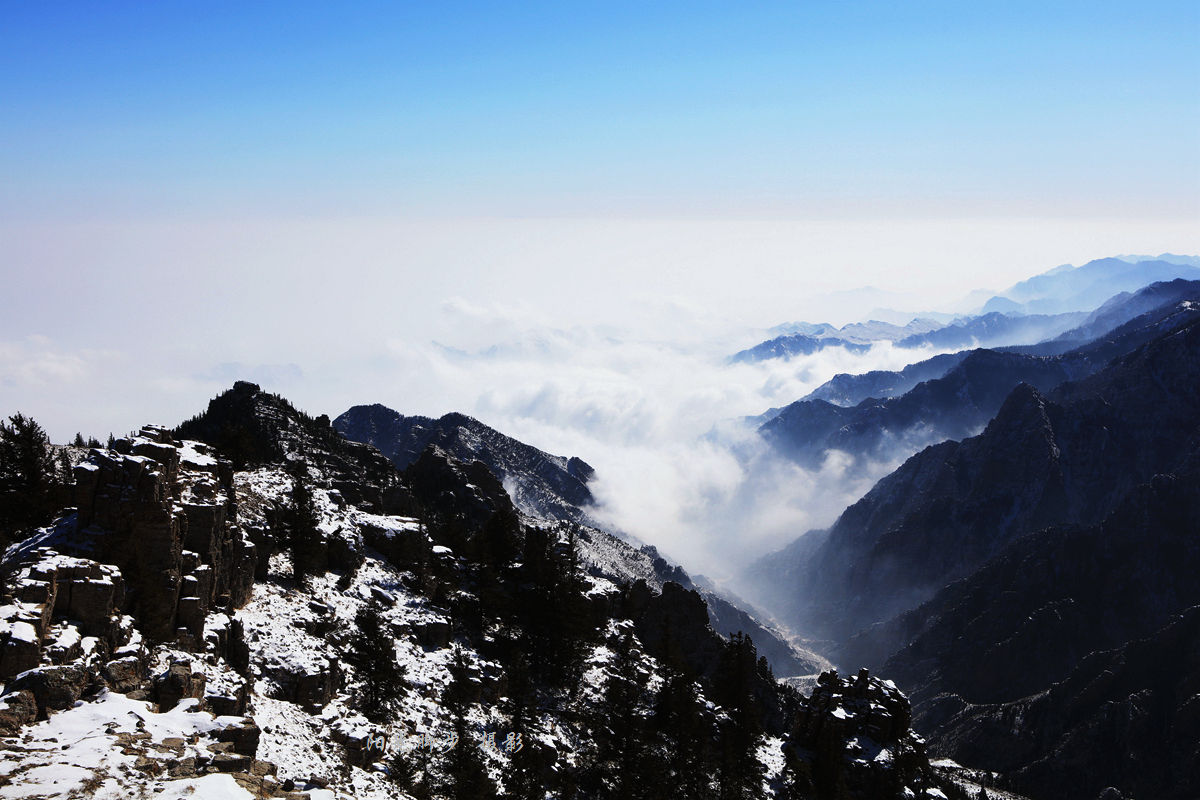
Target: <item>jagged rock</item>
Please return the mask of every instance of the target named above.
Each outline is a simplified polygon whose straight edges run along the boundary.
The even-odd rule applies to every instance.
[[[686,664],[696,675],[709,675],[715,667],[721,652],[720,641],[713,633],[704,601],[697,592],[685,589],[675,582],[664,582],[661,593],[656,593],[641,579],[627,589],[622,599],[621,614],[633,621],[639,639],[650,653],[671,663]]]
[[[244,772],[250,769],[253,762],[253,757],[237,753],[217,753],[212,759],[210,763],[220,772]]]
[[[413,624],[413,629],[419,643],[427,649],[439,649],[449,646],[451,634],[451,624],[445,620],[428,620]]]
[[[36,703],[38,718],[45,718],[51,710],[62,710],[70,707],[80,698],[90,681],[90,677],[86,671],[74,665],[40,667],[21,674],[6,686],[6,694],[24,691],[31,693]]]
[[[233,752],[253,757],[256,753],[261,734],[259,726],[251,719],[247,718],[237,725],[228,726],[217,731],[214,735],[219,742],[229,743]]]
[[[902,797],[906,787],[927,785],[932,778],[923,743],[910,730],[911,714],[908,699],[890,682],[871,678],[865,669],[854,679],[841,679],[835,670],[821,673],[813,691],[795,718],[785,752],[800,778],[799,791],[832,800],[848,798]]]
[[[316,669],[294,664],[281,664],[270,667],[267,672],[278,688],[277,697],[300,705],[313,712],[318,711],[328,704],[342,683],[343,675],[336,661],[329,660],[323,668]]]
[[[74,576],[70,585],[59,587],[59,604],[67,604],[61,612],[91,624],[91,614],[98,625],[122,604],[126,588],[141,630],[151,640],[172,641],[181,628],[187,632],[183,640],[194,647],[202,637],[204,615],[218,602],[243,604],[249,599],[256,552],[236,525],[236,505],[231,470],[221,468],[221,461],[196,450],[204,446],[174,441],[163,428],[147,427],[131,440],[119,440],[112,450],[93,449],[87,462],[76,467],[76,525],[80,531],[102,532],[109,539],[102,553],[121,570],[128,587],[115,583],[111,589],[103,582],[112,575]]]
[[[484,463],[477,461],[466,464],[458,461],[435,445],[430,445],[417,460],[407,467],[403,474],[415,495],[427,511],[446,518],[461,518],[470,528],[480,527],[498,512],[509,512],[513,510],[512,502],[500,482]]]
[[[101,670],[101,675],[112,690],[120,692],[128,692],[143,685],[143,666],[140,659],[135,656],[129,656],[109,661]]]
[[[37,666],[41,659],[41,639],[34,624],[35,620],[16,618],[4,622],[6,629],[3,634],[3,639],[0,643],[0,677],[5,678],[20,674]]]
[[[22,726],[35,720],[38,714],[38,708],[34,694],[28,690],[17,690],[0,697],[0,733],[12,735]]]
[[[153,684],[153,694],[161,711],[170,711],[184,698],[200,699],[204,697],[204,689],[208,678],[202,673],[193,673],[192,662],[185,660],[175,660],[169,665],[167,670],[155,678]]]

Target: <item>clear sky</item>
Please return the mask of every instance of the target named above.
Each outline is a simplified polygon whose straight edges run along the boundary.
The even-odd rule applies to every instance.
[[[1200,102],[1200,5],[1194,2],[833,3],[829,2],[337,3],[289,2],[5,3],[0,13],[0,212],[9,217],[67,219],[124,216],[403,214],[466,216],[778,217],[911,215],[1144,217],[1176,219],[1198,213]]]

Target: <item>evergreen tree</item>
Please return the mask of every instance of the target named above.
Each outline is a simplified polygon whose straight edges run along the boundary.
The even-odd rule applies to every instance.
[[[291,468],[293,485],[285,515],[287,542],[292,554],[293,576],[300,587],[307,586],[309,578],[323,568],[325,546],[319,526],[320,518],[316,508],[312,487],[303,463]]]
[[[517,800],[544,800],[547,789],[533,735],[536,722],[536,693],[531,683],[528,659],[518,652],[506,672],[508,680],[508,702],[505,709],[509,716],[509,730],[521,744],[521,748],[509,754],[503,775],[505,797]]]
[[[366,717],[374,722],[385,723],[394,720],[398,705],[407,687],[405,667],[396,660],[395,641],[388,628],[380,606],[375,602],[360,609],[355,616],[356,629],[349,640],[346,661],[354,667],[361,683],[358,692],[359,708]]]
[[[660,797],[670,794],[689,800],[712,800],[715,796],[715,771],[713,740],[713,722],[703,703],[699,688],[695,681],[681,671],[666,668],[664,682],[655,700],[651,724],[653,748],[663,754],[664,764],[658,775],[651,775],[651,783]]]
[[[56,469],[47,435],[36,421],[17,412],[6,422],[0,421],[0,536],[5,540],[15,532],[47,522],[55,509],[53,491],[56,481]]]
[[[758,658],[752,640],[739,632],[732,635],[723,652],[713,683],[714,700],[722,706],[727,715],[719,722],[720,800],[747,800],[761,795],[762,765],[756,756],[761,732],[760,709],[755,696],[756,686],[760,678]]]
[[[569,535],[566,542],[561,542],[557,531],[534,527],[525,531],[517,593],[515,622],[524,632],[535,681],[541,685],[559,686],[578,685],[577,678],[583,655],[583,645],[593,632],[589,622],[589,609],[582,591],[582,580],[579,572],[574,540]]]
[[[603,800],[635,800],[646,796],[649,755],[647,746],[645,714],[648,675],[640,669],[631,629],[627,628],[616,643],[603,698],[595,717],[592,738],[596,753],[586,783],[590,794]]]
[[[389,757],[386,764],[388,777],[395,784],[407,795],[418,800],[432,800],[433,796],[431,760],[430,749],[419,746],[411,748],[398,747]]]
[[[444,754],[442,766],[442,784],[438,793],[453,800],[486,800],[496,797],[496,788],[489,776],[479,751],[479,745],[474,736],[467,719],[471,698],[474,694],[471,665],[462,649],[455,647],[449,667],[451,680],[443,696],[443,704],[451,714],[451,722],[456,744]]]
[[[87,446],[84,438],[81,433],[82,432],[77,432],[72,443],[73,446],[82,448]]]

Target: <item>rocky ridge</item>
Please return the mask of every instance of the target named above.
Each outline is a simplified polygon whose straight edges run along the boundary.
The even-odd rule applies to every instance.
[[[477,596],[490,569],[482,562],[510,534],[527,543],[548,535],[555,553],[569,541],[566,529],[540,532],[517,519],[498,480],[431,448],[402,474],[379,476],[372,454],[361,460],[324,438],[324,425],[268,400],[267,405],[290,416],[278,425],[292,437],[277,443],[278,461],[248,457],[270,432],[257,412],[240,433],[230,415],[215,435],[243,441],[243,469],[236,469],[208,444],[181,440],[159,427],[93,452],[77,471],[78,508],[10,547],[3,560],[5,584],[3,661],[7,674],[0,701],[2,797],[34,791],[47,796],[176,796],[361,798],[409,796],[370,737],[384,736],[401,748],[421,736],[448,736],[461,723],[481,735],[507,724],[510,674],[477,621],[490,615]],[[657,681],[674,668],[694,675],[701,711],[714,732],[728,730],[730,717],[704,697],[730,681],[730,653],[756,654],[748,640],[733,646],[711,629],[703,597],[671,580],[675,572],[649,565],[655,580],[622,584],[617,565],[642,562],[612,558],[617,539],[576,528],[582,570],[577,623],[595,626],[599,639],[585,638],[579,698],[544,689],[535,750],[539,762],[563,772],[585,769],[592,731],[555,706],[560,703],[596,704],[616,679],[612,659],[633,633],[635,669]],[[386,729],[366,718],[363,674],[345,658],[351,634],[367,609],[375,609],[405,671],[405,693],[396,718]],[[764,660],[742,678],[762,726],[763,796],[785,786],[779,768],[792,717],[808,702],[775,683]],[[895,786],[899,796],[938,797],[954,788],[924,760],[869,764],[873,785]],[[294,575],[295,515],[289,509],[300,482],[308,485],[322,558],[302,583]],[[479,751],[491,780],[508,780],[508,760],[499,751]],[[801,753],[799,762],[819,774],[837,741],[826,736],[829,755]],[[390,495],[419,510],[419,516],[386,513]],[[454,722],[449,697],[466,697],[465,723]],[[252,411],[260,403],[241,385],[234,390]],[[806,710],[809,721],[833,709]],[[520,595],[526,583],[506,581]]]

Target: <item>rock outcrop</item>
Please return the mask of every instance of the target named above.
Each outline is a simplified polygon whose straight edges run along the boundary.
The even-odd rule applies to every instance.
[[[211,609],[240,607],[250,598],[256,558],[255,547],[238,528],[236,499],[232,484],[232,464],[216,457],[201,443],[175,441],[164,428],[146,427],[136,438],[117,440],[112,450],[93,450],[88,460],[76,468],[77,505],[76,524],[85,548],[88,537],[105,536],[104,555],[119,567],[126,584],[130,610],[146,637],[156,641],[175,640],[186,649],[197,649],[203,634],[204,619]]]
[[[799,795],[841,800],[854,797],[945,797],[946,784],[930,771],[923,741],[910,730],[911,714],[908,699],[890,682],[874,678],[864,669],[853,679],[840,678],[835,670],[820,674],[810,697],[803,702],[791,729],[785,756]],[[937,789],[937,794],[925,793],[924,789]]]

